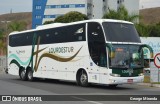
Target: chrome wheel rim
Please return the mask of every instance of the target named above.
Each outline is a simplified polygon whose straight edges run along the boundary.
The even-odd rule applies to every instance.
[[[28,74],[28,79],[31,80],[33,76],[32,72],[30,70]]]
[[[24,78],[26,73],[25,74],[25,70],[24,69],[21,73],[21,78],[23,79]]]
[[[83,73],[81,76],[80,80],[82,84],[85,84],[87,81],[87,75]]]

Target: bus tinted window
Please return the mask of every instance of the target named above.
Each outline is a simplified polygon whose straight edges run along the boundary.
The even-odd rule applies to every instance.
[[[141,42],[137,32],[134,26],[135,25],[130,24],[120,23],[108,22],[104,22],[103,25],[106,37],[107,42],[108,41],[117,42],[136,42],[140,43]]]
[[[44,44],[59,43],[69,42],[84,41],[86,40],[85,31],[85,23],[83,24],[79,24],[67,26],[55,28],[48,29],[36,31],[24,33],[18,34],[13,35],[9,36],[9,45],[13,47],[18,46],[23,46],[32,45],[33,37],[33,35],[37,35],[35,36],[40,37],[40,44]]]
[[[105,67],[107,66],[106,52],[105,45],[105,40],[101,25],[99,23],[93,22],[92,23],[88,23],[88,43],[90,55],[94,63],[98,65],[98,66]]]
[[[33,36],[31,33],[21,33],[23,34],[18,34],[9,36],[9,45],[12,46],[22,46],[31,45],[32,43],[33,38],[32,40]]]

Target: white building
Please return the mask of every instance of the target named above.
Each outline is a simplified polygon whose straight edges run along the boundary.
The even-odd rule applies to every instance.
[[[117,10],[120,6],[121,5],[123,5],[128,9],[129,13],[139,14],[139,0],[33,0],[33,5],[32,22],[32,28],[36,28],[36,26],[41,25],[46,21],[54,20],[57,17],[61,15],[63,15],[71,11],[77,11],[87,15],[90,19],[95,19],[102,18],[104,14],[108,11],[108,8],[111,9]]]

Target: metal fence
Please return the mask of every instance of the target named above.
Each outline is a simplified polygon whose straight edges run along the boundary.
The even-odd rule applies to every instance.
[[[0,73],[3,73],[7,71],[7,63],[6,56],[0,56]]]

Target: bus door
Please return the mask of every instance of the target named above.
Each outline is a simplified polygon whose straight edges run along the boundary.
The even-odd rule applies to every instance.
[[[110,71],[107,65],[108,61],[107,59],[108,59],[107,55],[108,56],[107,54],[108,50],[107,48],[105,52],[105,49],[102,49],[104,50],[100,53],[102,54],[100,57],[100,65],[99,69],[100,79],[100,83],[103,84],[107,84],[107,80],[109,76],[109,71]]]
[[[90,67],[90,72],[93,73],[89,75],[91,75],[91,80],[94,82],[99,83],[100,79],[100,74],[101,74],[100,72],[102,71],[99,71],[105,69],[103,68],[107,66],[107,62],[105,61],[107,61],[106,52],[105,40],[101,25],[99,23],[95,22],[89,22],[88,25],[88,43],[89,53],[91,58]]]

